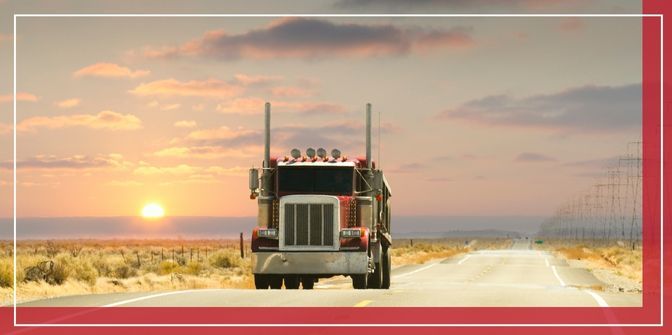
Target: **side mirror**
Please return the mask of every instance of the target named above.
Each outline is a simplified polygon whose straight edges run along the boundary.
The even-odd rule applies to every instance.
[[[256,198],[257,192],[259,188],[259,174],[258,169],[252,167],[249,171],[249,188],[251,193],[250,198],[252,199]]]

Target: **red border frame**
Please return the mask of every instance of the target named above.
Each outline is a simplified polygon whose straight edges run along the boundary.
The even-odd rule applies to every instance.
[[[483,323],[504,324],[530,323],[581,324],[617,323],[622,324],[657,324],[661,322],[660,275],[660,113],[660,19],[655,17],[643,18],[643,193],[644,291],[642,308],[476,308],[431,307],[423,308],[370,308],[356,309],[348,307],[334,308],[225,308],[53,308],[19,307],[17,313],[17,323],[143,323],[181,323],[185,324],[214,323],[309,323],[343,324],[385,323],[390,324],[427,324],[444,323],[477,324]],[[0,333],[23,332],[38,334],[55,333],[84,334],[146,333],[151,332],[147,327],[99,328],[66,326],[29,328],[12,326],[12,309],[4,306],[0,311]],[[513,326],[496,331],[520,334],[561,334],[581,330],[595,334],[610,334],[615,331],[614,327],[562,327],[540,326],[529,327]],[[164,334],[194,331],[201,333],[229,332],[244,333],[257,333],[264,330],[253,327],[218,328],[214,327],[185,328],[166,325],[150,329]],[[668,66],[665,70],[665,157],[668,161],[672,145],[670,123],[670,71]],[[412,328],[414,332],[432,333],[457,331],[469,334],[492,333],[492,327],[453,326]],[[299,327],[294,326],[274,329],[274,333],[318,332],[325,334],[342,333],[344,329],[318,326]],[[619,327],[619,332],[625,334],[659,334],[672,333],[669,322],[662,327]],[[664,14],[669,11],[670,3],[665,1],[644,0],[643,13]],[[670,294],[670,270],[665,268],[665,319],[669,320],[672,298]],[[410,330],[402,327],[384,327],[386,332],[406,333]],[[670,241],[664,241],[666,260],[671,259]],[[671,194],[669,178],[664,186],[666,198]],[[670,223],[670,210],[667,206],[663,214],[666,222]],[[665,164],[665,175],[670,177],[670,164]],[[665,30],[667,36],[672,36],[668,25]],[[354,326],[359,330],[366,332],[368,328]],[[668,42],[664,53],[670,55]]]

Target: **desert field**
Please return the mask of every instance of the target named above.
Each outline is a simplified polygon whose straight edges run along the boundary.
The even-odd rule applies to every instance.
[[[629,243],[614,241],[607,243],[601,240],[592,241],[588,240],[580,241],[554,240],[545,240],[543,244],[535,244],[536,249],[548,251],[576,266],[589,269],[605,285],[600,287],[593,287],[593,289],[626,292],[642,292],[642,250],[640,245],[632,249]]]
[[[23,302],[39,299],[70,295],[121,292],[160,291],[205,288],[254,288],[250,265],[249,241],[244,241],[245,258],[240,258],[239,240],[134,240],[112,239],[107,240],[75,240],[19,241],[17,256],[17,302]],[[410,264],[422,264],[433,260],[446,258],[475,250],[508,248],[512,240],[502,238],[482,239],[445,239],[396,239],[392,252],[394,267]],[[5,305],[11,304],[13,282],[12,241],[1,241],[0,246],[0,304]]]

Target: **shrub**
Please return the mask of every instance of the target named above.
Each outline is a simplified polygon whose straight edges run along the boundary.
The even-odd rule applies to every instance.
[[[176,271],[179,267],[179,265],[171,260],[165,260],[167,261],[162,261],[159,266],[159,274],[164,275],[170,274]]]
[[[225,253],[221,252],[216,254],[211,258],[210,262],[213,267],[226,268],[232,268],[236,267],[240,265],[240,259],[237,255],[230,253]]]
[[[134,276],[137,275],[137,269],[124,263],[120,264],[115,268],[114,272],[114,276],[117,278],[122,279],[126,279]]]
[[[13,261],[10,261],[10,259],[2,259],[0,262],[0,287],[13,287]]]
[[[185,273],[187,274],[198,275],[203,270],[203,266],[202,264],[198,262],[190,261],[187,265],[185,269]]]

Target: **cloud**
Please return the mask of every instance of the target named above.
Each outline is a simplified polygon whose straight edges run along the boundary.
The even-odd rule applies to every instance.
[[[291,86],[280,86],[271,88],[271,92],[273,96],[278,97],[308,97],[313,95],[314,93],[311,91],[301,87]]]
[[[162,96],[166,97],[179,96],[190,97],[213,98],[226,98],[236,96],[243,92],[242,86],[215,79],[209,79],[200,81],[194,80],[182,82],[171,78],[172,79],[159,80],[146,83],[142,83],[129,92],[138,96]]]
[[[41,116],[28,118],[21,121],[17,126],[17,131],[34,131],[39,128],[46,128],[50,129],[72,127],[80,126],[95,129],[120,130],[134,130],[142,128],[140,119],[131,114],[122,114],[111,111],[103,111],[97,114],[86,114],[66,115],[50,117]]]
[[[175,139],[170,142],[171,146],[154,152],[154,156],[165,157],[194,158],[209,159],[227,157],[235,157],[246,158],[260,156],[263,149],[263,134],[261,129],[232,128],[224,127],[195,130],[184,137]],[[314,126],[302,125],[293,125],[273,127],[272,132],[272,154],[277,155],[284,155],[292,148],[322,147],[330,149],[337,147],[347,155],[363,154],[364,125],[357,122],[336,122]],[[389,124],[382,124],[382,132],[390,133],[398,130]]]
[[[631,84],[622,86],[582,86],[555,93],[535,95],[523,98],[515,98],[508,95],[493,95],[478,99],[469,101],[455,108],[443,111],[436,117],[440,119],[459,119],[489,125],[527,127],[573,131],[591,131],[605,132],[641,128],[641,112],[642,90],[641,84]]]
[[[587,169],[599,170],[603,171],[605,168],[616,165],[622,157],[616,156],[611,156],[613,157],[600,158],[585,160],[573,161],[561,164],[564,166],[576,168]]]
[[[338,57],[365,57],[387,55],[402,55],[421,50],[444,48],[461,48],[470,46],[473,42],[471,36],[471,28],[460,26],[444,29],[428,30],[416,27],[410,28],[400,28],[393,25],[367,25],[355,23],[336,23],[328,20],[301,18],[283,18],[275,21],[263,28],[251,30],[242,34],[230,34],[221,30],[208,32],[202,37],[178,46],[166,46],[158,48],[147,48],[144,52],[145,56],[151,58],[174,58],[188,56],[201,56],[221,60],[295,58],[308,59],[318,59]]]
[[[163,184],[170,184],[186,182],[195,182],[207,180],[215,180],[219,176],[237,176],[244,175],[248,170],[239,166],[227,168],[219,166],[198,166],[183,164],[172,166],[155,166],[145,162],[140,162],[138,167],[132,173],[136,175],[151,176],[159,176],[163,178],[172,177],[179,177],[178,180],[164,182]]]
[[[79,77],[93,77],[116,78],[131,78],[131,79],[145,76],[150,74],[150,71],[146,70],[131,70],[130,68],[121,66],[113,63],[96,63],[80,69],[74,72],[72,76]]]
[[[190,120],[183,120],[173,123],[174,127],[181,128],[193,128],[197,126],[197,125],[196,121]]]
[[[67,109],[65,108],[70,108],[78,106],[80,103],[81,102],[80,99],[74,98],[70,99],[68,99],[60,101],[58,101],[54,103],[57,107]]]
[[[38,100],[39,98],[35,95],[30,93],[24,92],[17,92],[16,96],[18,101],[34,102]],[[13,100],[13,94],[7,94],[5,95],[0,95],[0,103],[5,103],[14,101]]]
[[[38,155],[17,161],[17,169],[22,170],[28,169],[33,170],[77,170],[95,168],[104,168],[108,167],[121,168],[127,168],[132,164],[124,160],[123,156],[119,154],[109,154],[107,155],[97,155],[93,156],[85,155],[75,155],[63,157],[59,157],[54,155]],[[3,169],[13,169],[13,165],[12,161],[5,161],[0,164]]]
[[[148,163],[141,161],[138,167],[133,170],[133,174],[140,175],[183,175],[192,174],[197,171],[197,167],[185,164],[181,164],[176,166],[161,167],[153,166]]]
[[[247,146],[240,148],[229,148],[218,146],[182,146],[165,148],[153,153],[155,156],[162,157],[193,158],[204,159],[227,158],[242,158],[253,157],[261,152],[261,145],[257,146]]]
[[[291,112],[308,115],[327,114],[338,114],[345,113],[345,108],[341,105],[325,102],[299,102],[277,101],[270,101],[273,112]],[[218,104],[216,108],[217,111],[226,114],[255,115],[263,114],[265,104],[266,100],[260,98],[250,97],[240,98]]]
[[[178,109],[181,107],[181,104],[167,104],[169,105],[164,105],[160,108],[162,111],[166,111]]]
[[[520,162],[543,162],[554,161],[557,160],[553,158],[543,154],[537,153],[527,152],[523,152],[516,156],[515,160],[513,161]]]
[[[282,80],[282,77],[278,76],[251,75],[243,74],[236,74],[234,77],[236,81],[243,85],[249,86],[260,85],[265,85],[274,83]]]

